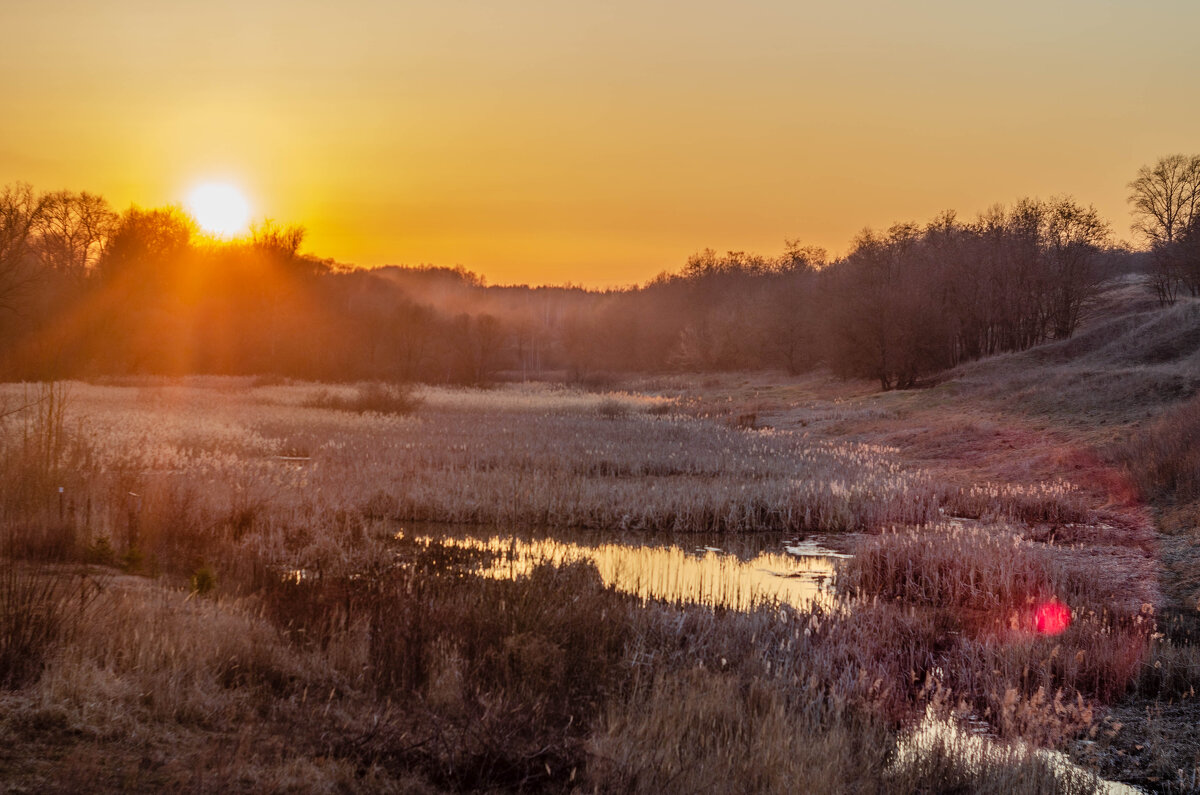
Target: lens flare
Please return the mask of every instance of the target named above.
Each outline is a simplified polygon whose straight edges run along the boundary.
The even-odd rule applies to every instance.
[[[1071,611],[1066,605],[1056,600],[1052,600],[1038,605],[1034,615],[1034,626],[1037,632],[1049,635],[1059,635],[1068,628],[1071,622]]]

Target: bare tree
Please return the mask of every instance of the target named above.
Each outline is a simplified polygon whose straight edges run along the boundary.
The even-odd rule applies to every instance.
[[[926,368],[925,343],[932,335],[923,335],[922,322],[936,318],[936,313],[925,311],[929,306],[930,297],[923,271],[926,262],[921,255],[922,230],[916,223],[894,224],[884,235],[867,229],[856,238],[853,249],[835,275],[836,325],[840,339],[835,368],[844,373],[879,379],[882,390],[912,387]]]
[[[1176,250],[1179,239],[1200,215],[1200,155],[1187,156],[1175,154],[1160,159],[1153,167],[1143,166],[1129,186],[1131,192],[1129,199],[1134,217],[1133,230],[1141,235],[1150,245],[1153,266],[1152,284],[1162,304],[1173,303],[1186,277],[1179,270],[1180,259]]]
[[[1045,252],[1049,271],[1049,314],[1055,337],[1060,338],[1068,337],[1074,332],[1088,304],[1092,302],[1098,290],[1100,278],[1096,265],[1096,255],[1110,240],[1109,226],[1092,206],[1084,207],[1068,197],[1054,197],[1046,206],[1044,237]]]
[[[1143,166],[1128,186],[1131,192],[1128,198],[1135,220],[1132,229],[1142,235],[1152,244],[1171,243],[1178,237],[1200,210],[1200,155],[1187,156],[1176,154],[1161,158],[1154,166]]]
[[[104,245],[116,227],[117,216],[103,197],[86,192],[76,193],[62,191],[44,195],[41,200],[41,211],[33,224],[34,246],[43,266],[77,279],[82,279],[99,260]]]
[[[306,235],[306,229],[299,225],[280,225],[268,218],[260,224],[251,226],[250,235],[250,245],[259,251],[282,260],[290,261],[299,257],[299,250]]]
[[[33,230],[41,211],[41,204],[28,183],[17,183],[4,187],[0,194],[0,310],[16,311],[19,295],[35,277],[35,271],[30,260],[30,246]]]
[[[777,272],[770,275],[768,283],[758,297],[761,308],[757,325],[763,327],[764,347],[769,359],[781,365],[791,374],[796,374],[815,365],[817,329],[816,285],[819,272],[828,265],[828,255],[825,249],[805,244],[798,240],[786,239],[784,253],[776,262]]]
[[[799,239],[785,239],[785,251],[778,261],[777,268],[781,273],[798,272],[817,272],[828,265],[828,252],[820,246],[806,245]]]
[[[1172,245],[1169,254],[1172,272],[1188,290],[1193,297],[1200,296],[1200,213],[1197,213]]]

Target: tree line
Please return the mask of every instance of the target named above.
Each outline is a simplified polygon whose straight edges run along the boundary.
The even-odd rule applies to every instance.
[[[1108,223],[1092,208],[1067,197],[1021,200],[965,220],[948,211],[928,221],[861,232],[845,256],[831,260],[823,250],[790,240],[777,256],[706,250],[638,288],[596,291],[565,287],[495,287],[463,268],[415,267],[355,268],[303,253],[304,229],[266,222],[232,243],[208,240],[180,208],[130,208],[119,214],[95,193],[37,193],[24,183],[0,189],[0,378],[35,379],[132,374],[264,374],[325,380],[395,380],[474,384],[505,378],[556,378],[601,383],[609,373],[779,368],[796,374],[822,365],[843,376],[876,379],[883,389],[908,388],[960,362],[1071,336],[1086,315],[1103,280],[1119,273],[1144,269],[1163,302],[1200,291],[1200,157],[1171,156],[1141,170],[1130,186],[1135,226],[1149,244],[1140,252],[1114,245]]]

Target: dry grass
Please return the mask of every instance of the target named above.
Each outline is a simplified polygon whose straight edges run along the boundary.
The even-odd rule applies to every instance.
[[[303,405],[314,408],[346,411],[360,414],[373,413],[384,415],[405,415],[413,413],[420,405],[419,399],[415,397],[413,388],[407,385],[375,383],[366,383],[358,386],[355,394],[350,398],[323,390],[306,399]]]
[[[227,728],[255,715],[263,705],[300,694],[304,686],[319,680],[314,660],[289,648],[271,625],[237,602],[221,603],[188,597],[184,592],[166,590],[136,578],[125,577],[110,582],[95,606],[96,620],[84,623],[71,641],[60,650],[36,688],[40,709],[65,711],[69,723],[122,736],[145,724],[163,723]]]
[[[1087,502],[1074,485],[1064,480],[1027,484],[986,482],[973,484],[950,492],[945,501],[946,512],[954,516],[995,521],[1011,521],[1059,525],[1094,521],[1094,515],[1086,508]]]
[[[1147,499],[1187,503],[1200,500],[1200,395],[1187,402],[1163,414],[1147,426],[1138,429],[1120,451],[1120,455]]]
[[[1141,557],[1122,547],[1058,548],[1029,539],[1024,527],[1007,524],[983,524],[957,520],[922,530],[904,529],[873,536],[860,543],[842,575],[842,585],[848,589],[910,604],[970,610],[1010,611],[1053,598],[1071,603],[1102,607],[1128,615],[1138,615],[1158,598],[1154,583],[1145,579]]]
[[[943,702],[978,689],[1008,687],[1012,727],[993,717],[999,729],[1053,743],[1088,727],[1084,705],[1064,704],[1064,697],[1023,696],[1020,665],[1041,654],[1048,670],[1078,645],[1064,638],[1064,653],[982,633],[947,647],[946,626],[935,614],[871,594],[830,608],[814,604],[802,609],[765,604],[746,612],[649,602],[609,589],[590,565],[546,563],[510,580],[463,576],[481,560],[457,547],[429,543],[407,547],[399,566],[277,580],[252,600],[197,598],[140,578],[116,578],[97,602],[96,619],[57,645],[40,679],[6,701],[9,728],[24,733],[66,732],[102,743],[125,743],[137,736],[194,736],[216,749],[238,736],[253,738],[251,747],[230,749],[237,759],[193,758],[210,783],[237,789],[277,786],[300,770],[315,774],[314,787],[354,775],[355,786],[385,790],[404,780],[455,790],[507,788],[564,791],[580,783],[603,790],[690,792],[717,782],[739,781],[747,791],[788,791],[800,775],[830,791],[887,790],[897,781],[935,784],[928,771],[949,765],[966,787],[1050,775],[1023,756],[997,752],[981,764],[947,754],[913,767],[893,762],[903,741],[895,723],[921,714],[932,696]],[[262,758],[259,751],[286,736],[288,752]]]
[[[9,559],[0,560],[0,689],[19,688],[39,678],[51,652],[60,641],[71,638],[84,625],[91,614],[100,585],[98,579],[87,572],[53,571],[44,567],[24,565]]]
[[[1152,604],[1154,589],[1118,556],[1106,564],[1089,550],[1057,550],[1028,540],[1008,527],[956,526],[920,533],[886,534],[866,541],[848,565],[843,580],[865,597],[882,598],[891,603],[932,608],[941,632],[931,682],[972,709],[1002,735],[1049,744],[1093,726],[1096,706],[1119,699],[1136,686],[1155,628]],[[1071,612],[1068,624],[1047,633],[1045,611],[1056,604]]]
[[[19,772],[31,788],[68,788],[83,781],[158,790],[190,779],[198,790],[337,790],[696,791],[732,784],[748,791],[787,791],[803,780],[824,791],[1056,791],[1092,791],[1090,778],[1054,767],[1015,740],[1054,746],[1095,730],[1099,708],[1132,688],[1181,695],[1197,675],[1191,651],[1156,643],[1140,603],[1155,598],[1129,548],[1061,548],[1038,542],[1022,521],[1057,523],[1089,518],[1089,496],[1068,485],[943,485],[901,467],[893,447],[708,422],[675,400],[552,389],[422,390],[416,414],[360,413],[312,404],[323,388],[336,401],[354,401],[357,388],[195,379],[180,384],[74,385],[61,423],[9,418],[0,460],[25,486],[2,501],[9,556],[64,561],[81,558],[155,578],[117,575],[71,631],[44,633],[37,671],[4,696],[0,732],[28,761],[51,756],[40,743],[108,748],[127,781],[95,776],[99,761]],[[861,540],[834,599],[791,602],[769,590],[738,604],[657,596],[645,580],[622,586],[603,558],[573,545],[505,552],[494,545],[395,540],[397,519],[583,527],[724,531],[901,528]],[[921,721],[932,704],[937,715],[982,719],[1006,742],[941,741],[925,747],[905,728]],[[1027,619],[1029,607],[1052,596],[1072,607],[1075,623],[1058,637],[1036,633]],[[894,410],[846,407],[820,422],[895,421]],[[23,436],[58,438],[50,457],[33,460]],[[28,583],[59,583],[73,564],[55,561]],[[55,602],[54,585],[33,593],[34,613]],[[988,521],[945,526],[945,513],[971,513]],[[668,579],[689,580],[688,556],[680,552]]]
[[[1116,300],[1108,313],[1095,318],[1071,339],[1049,343],[1024,352],[1000,356],[962,366],[953,372],[957,385],[977,396],[993,400],[1018,413],[1040,413],[1071,425],[1135,422],[1193,395],[1200,387],[1200,302],[1190,298],[1168,309],[1128,309],[1128,301]]]
[[[888,787],[897,792],[967,792],[994,795],[1007,795],[1014,792],[1070,795],[1107,792],[1108,788],[1096,776],[1078,768],[1060,756],[1036,751],[1021,743],[998,743],[964,730],[959,724],[938,715],[931,709],[919,726],[901,739],[887,779]]]
[[[592,760],[585,778],[596,791],[642,793],[719,793],[734,789],[747,792],[789,792],[802,784],[806,791],[835,793],[877,787],[884,779],[885,750],[893,739],[882,725],[842,709],[820,692],[797,692],[790,701],[786,688],[763,682],[745,682],[732,675],[698,668],[658,675],[610,707],[589,747]]]
[[[938,490],[896,465],[888,448],[813,440],[789,434],[718,427],[695,418],[651,412],[663,401],[552,390],[425,390],[422,410],[414,417],[307,408],[314,387],[288,386],[225,391],[211,386],[107,387],[75,385],[70,449],[79,461],[65,490],[65,510],[76,524],[86,525],[84,539],[106,537],[120,555],[123,542],[149,548],[136,535],[153,535],[152,524],[211,524],[269,502],[276,517],[285,509],[304,517],[335,510],[354,510],[389,519],[692,531],[815,530],[867,529],[888,522],[921,523],[933,516]],[[36,493],[16,508],[27,517],[42,496]],[[56,500],[41,505],[43,518],[53,514]]]

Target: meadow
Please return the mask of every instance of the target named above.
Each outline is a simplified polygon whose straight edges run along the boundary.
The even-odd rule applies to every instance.
[[[671,383],[598,393],[547,385],[462,389],[280,383],[246,378],[110,380],[1,387],[4,560],[0,578],[1,769],[16,788],[211,791],[523,791],[1112,792],[1094,773],[1125,739],[1108,706],[1135,695],[1166,701],[1193,697],[1200,656],[1159,632],[1152,554],[1136,542],[1118,540],[1113,508],[1068,479],[957,479],[918,465],[874,426],[896,422],[904,408],[873,400],[781,400],[796,421],[793,429],[754,428],[743,416],[764,406],[717,398],[723,386]],[[828,535],[847,553],[819,598],[795,598],[762,570],[788,567],[783,550],[747,563],[722,557],[723,576],[752,583],[727,598],[692,598],[682,592],[708,553],[662,533]],[[669,539],[635,553],[666,564],[620,563],[596,533]],[[1184,791],[1191,770],[1162,770],[1166,791]],[[516,543],[517,529],[547,533],[539,543]],[[1065,626],[1047,626],[1046,610],[1066,609]]]

